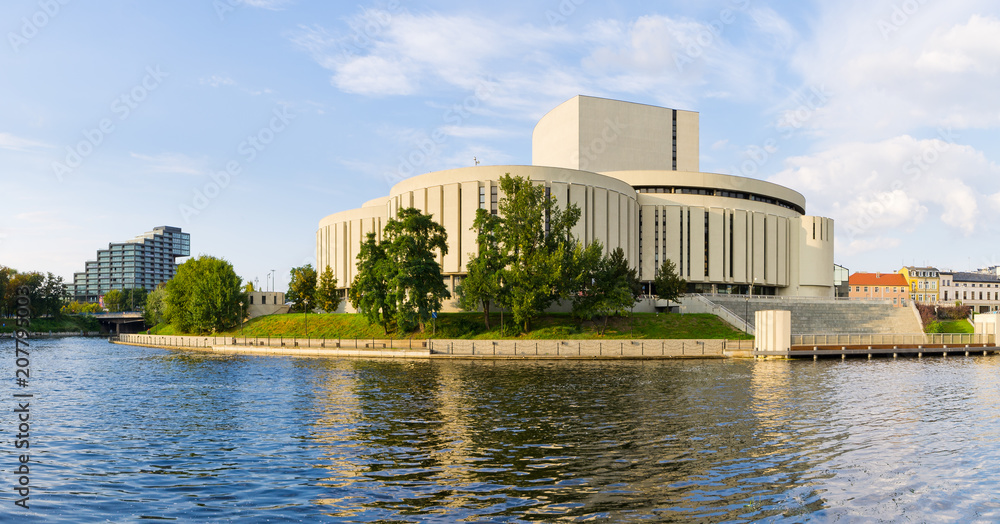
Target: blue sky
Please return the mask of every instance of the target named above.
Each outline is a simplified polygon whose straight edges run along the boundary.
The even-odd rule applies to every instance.
[[[854,270],[891,271],[904,264],[930,264],[960,270],[999,264],[997,215],[1000,210],[1000,37],[1000,9],[994,2],[921,0],[817,2],[708,1],[680,2],[513,1],[502,3],[376,1],[362,3],[249,0],[155,2],[38,0],[2,3],[0,15],[0,264],[72,277],[98,249],[166,224],[191,232],[193,253],[226,257],[242,277],[263,284],[273,268],[279,290],[287,286],[289,268],[314,261],[314,234],[320,218],[387,194],[393,182],[410,175],[474,164],[530,164],[532,127],[549,109],[579,93],[701,112],[701,170],[745,175],[784,184],[806,195],[808,213],[836,219],[836,261]]]

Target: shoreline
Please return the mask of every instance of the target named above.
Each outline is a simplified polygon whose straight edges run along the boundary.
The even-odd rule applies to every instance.
[[[658,360],[681,359],[717,359],[747,356],[752,350],[753,341],[729,341],[722,339],[690,340],[664,339],[612,340],[530,340],[526,341],[439,339],[413,341],[408,339],[240,339],[232,337],[165,336],[128,334],[109,337],[110,343],[174,350],[193,350],[206,353],[223,354],[303,356],[345,358],[520,360]]]
[[[28,332],[28,338],[53,338],[72,337],[99,338],[113,336],[113,334],[97,332],[86,332],[78,331],[74,332]],[[10,333],[0,333],[0,339],[7,338],[15,339],[13,331]]]

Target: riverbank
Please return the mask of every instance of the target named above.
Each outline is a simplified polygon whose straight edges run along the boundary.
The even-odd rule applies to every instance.
[[[434,339],[430,340],[378,338],[335,339],[210,336],[176,336],[123,334],[112,338],[113,343],[178,350],[191,350],[223,354],[247,354],[349,358],[427,359],[615,359],[629,359],[726,358],[732,356],[743,356],[752,351],[753,341],[709,339],[580,340],[493,340]]]
[[[501,330],[501,316],[498,312],[490,316],[490,329],[486,328],[482,313],[441,313],[435,325],[428,325],[424,331],[385,334],[381,326],[371,324],[360,314],[294,314],[270,315],[256,318],[238,327],[216,335],[232,337],[269,338],[381,339],[385,338],[430,340],[434,339],[489,340],[579,340],[714,339],[745,340],[753,338],[734,328],[714,315],[704,314],[664,314],[638,313],[631,317],[614,317],[609,319],[607,328],[602,334],[603,320],[581,321],[568,314],[550,314],[539,317],[532,325],[532,330],[526,334],[519,333],[507,314],[503,320],[506,330]],[[150,334],[172,336],[194,334],[177,332],[170,326],[159,325],[150,330]]]
[[[28,339],[39,338],[74,337],[104,337],[109,336],[105,333],[102,333],[98,331],[89,332],[81,331],[64,331],[60,332],[28,332]],[[0,333],[0,338],[14,338],[14,333]]]
[[[49,333],[55,334],[72,333],[76,335],[65,335],[67,336],[80,336],[80,332],[101,334],[101,324],[91,315],[65,315],[60,317],[50,318],[32,318],[27,328],[30,336],[41,335]],[[18,328],[16,318],[1,318],[0,323],[0,336],[10,335]]]

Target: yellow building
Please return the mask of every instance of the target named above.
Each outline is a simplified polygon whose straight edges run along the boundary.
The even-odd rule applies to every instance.
[[[920,267],[908,266],[900,269],[898,272],[903,275],[907,282],[911,301],[918,303],[930,303],[937,302],[940,291],[940,281],[938,269],[931,267]]]

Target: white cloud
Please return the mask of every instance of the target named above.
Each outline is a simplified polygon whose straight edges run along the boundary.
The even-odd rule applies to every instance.
[[[214,88],[217,88],[221,86],[232,86],[237,83],[231,78],[227,76],[212,75],[211,77],[205,78],[200,79],[200,84],[204,85],[208,85]]]
[[[270,10],[281,10],[286,5],[290,4],[293,0],[242,0],[242,5]]]
[[[848,241],[842,245],[842,242],[836,241],[835,250],[838,256],[850,256],[873,251],[891,251],[900,246],[902,242],[899,238],[887,237],[880,236],[875,238],[853,239]]]
[[[41,148],[49,148],[53,146],[45,143],[18,137],[8,133],[0,133],[0,149],[4,149],[16,151],[26,151]]]
[[[206,173],[205,160],[192,158],[186,155],[179,153],[167,153],[156,155],[145,155],[132,152],[130,156],[145,163],[147,171],[155,173],[163,173],[193,175],[201,175]]]
[[[806,195],[811,213],[833,217],[837,222],[838,234],[846,235],[852,240],[875,237],[896,229],[909,230],[929,224],[932,217],[952,230],[968,236],[976,232],[981,218],[980,210],[993,204],[986,195],[995,194],[1000,184],[1000,166],[986,160],[983,154],[971,147],[946,142],[938,138],[920,140],[906,135],[874,143],[854,142],[837,145],[817,154],[786,159],[786,168],[768,180],[795,188]]]
[[[935,2],[926,4],[886,38],[875,23],[865,24],[866,20],[884,23],[892,19],[890,9],[878,10],[884,3],[863,7],[858,3],[830,8],[817,28],[815,40],[803,48],[792,61],[808,85],[824,85],[835,94],[827,108],[808,124],[838,134],[851,134],[852,138],[875,139],[901,134],[920,127],[950,126],[961,129],[988,127],[1000,124],[1000,100],[994,88],[1000,83],[1000,19],[993,16],[969,15],[967,5]]]
[[[627,93],[675,107],[692,107],[711,85],[711,96],[723,98],[747,98],[769,89],[772,68],[761,56],[784,51],[797,37],[788,23],[772,10],[761,8],[746,12],[736,11],[718,20],[693,20],[648,14],[631,21],[597,20],[578,28],[546,27],[472,15],[413,14],[405,11],[364,10],[348,20],[348,30],[336,31],[321,26],[301,27],[290,38],[299,48],[311,54],[317,63],[332,72],[331,84],[345,92],[374,96],[411,95],[444,89],[475,91],[486,80],[493,86],[488,106],[537,117],[537,112],[577,94]],[[753,45],[746,32],[765,34],[767,43]]]

